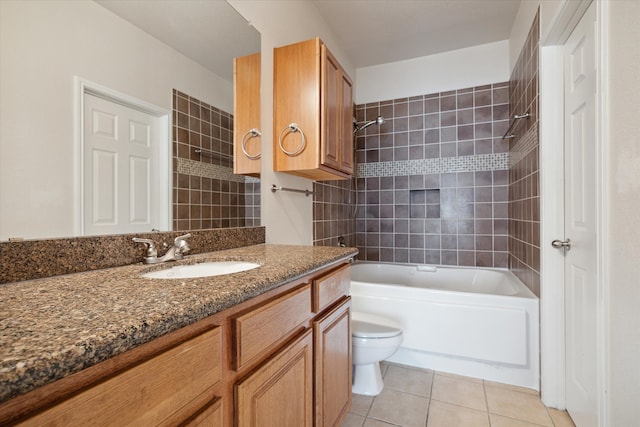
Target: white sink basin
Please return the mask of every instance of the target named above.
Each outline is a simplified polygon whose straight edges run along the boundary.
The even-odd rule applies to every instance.
[[[245,271],[259,267],[261,265],[256,263],[237,261],[221,261],[217,262],[207,262],[190,265],[179,265],[167,269],[150,272],[142,275],[141,277],[159,279],[173,279],[194,278],[216,276],[230,274]]]

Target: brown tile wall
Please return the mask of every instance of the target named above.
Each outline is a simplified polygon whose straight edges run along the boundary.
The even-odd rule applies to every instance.
[[[313,208],[313,244],[319,246],[337,246],[341,235],[344,239],[345,246],[356,247],[355,230],[354,204],[356,195],[355,186],[355,179],[343,180],[314,182],[313,189],[314,193]]]
[[[510,117],[528,112],[532,114],[530,118],[521,120],[514,127],[514,138],[510,139],[509,202],[509,267],[536,295],[540,296],[540,208],[539,185],[538,83],[539,37],[539,12],[535,17],[525,43],[510,79]]]
[[[356,139],[358,206],[356,229],[357,246],[360,250],[359,258],[366,260],[472,266],[508,267],[508,142],[501,139],[508,125],[509,102],[509,88],[507,82],[446,92],[360,105],[356,109],[357,121],[371,120],[380,115],[387,121],[380,126],[372,126],[361,132]]]
[[[173,198],[173,229],[191,229],[254,226],[260,223],[259,196],[259,183],[250,182],[246,183],[243,177],[232,177],[233,159],[233,116],[228,113],[181,92],[173,90]],[[189,166],[197,165],[198,162],[207,164],[208,168],[188,167],[181,168],[178,162],[183,159],[188,161]],[[195,152],[196,148],[204,150],[209,154]],[[248,201],[250,210],[245,209]],[[225,175],[230,175],[230,179],[225,179]]]

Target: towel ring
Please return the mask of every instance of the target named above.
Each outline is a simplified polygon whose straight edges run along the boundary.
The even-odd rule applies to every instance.
[[[291,123],[280,132],[278,139],[278,143],[280,148],[283,152],[289,156],[296,156],[300,154],[304,150],[306,146],[306,139],[304,134],[302,130],[297,123]],[[289,151],[285,149],[283,145],[282,140],[283,135],[287,130],[292,133],[295,132],[300,132],[301,136],[301,143],[299,147],[294,151]]]
[[[246,148],[247,136],[251,135],[251,137],[256,137],[261,136],[261,133],[256,128],[252,128],[254,129],[251,129],[245,133],[242,139],[241,147],[242,151],[246,157],[252,160],[255,160],[260,158],[261,157],[261,153],[259,153],[255,155],[251,155],[247,152]]]

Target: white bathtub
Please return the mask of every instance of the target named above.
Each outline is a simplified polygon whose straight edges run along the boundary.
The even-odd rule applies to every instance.
[[[539,299],[508,270],[477,268],[407,265],[363,262],[354,264],[351,270],[351,291],[353,311],[379,314],[395,321],[403,328],[404,336],[402,347],[387,361],[505,383],[539,390]]]

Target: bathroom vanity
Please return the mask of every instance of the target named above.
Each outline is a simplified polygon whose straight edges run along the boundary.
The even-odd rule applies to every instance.
[[[150,266],[141,264],[7,284],[0,288],[5,330],[0,338],[0,425],[188,425],[239,426],[259,424],[270,425],[323,426],[340,425],[351,404],[350,260],[358,251],[352,248],[257,245],[185,257],[180,263],[241,260],[261,264],[259,268],[223,276],[177,279],[149,279],[140,276],[150,271],[169,268],[175,263]]]

